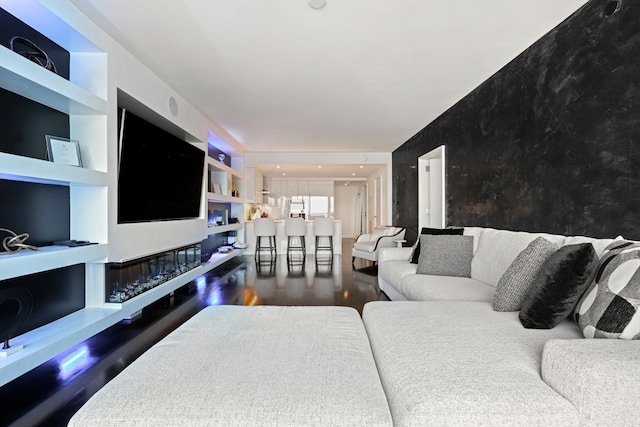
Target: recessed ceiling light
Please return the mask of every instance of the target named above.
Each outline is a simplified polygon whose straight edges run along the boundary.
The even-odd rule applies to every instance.
[[[282,173],[282,176],[285,176],[286,174],[287,173]]]
[[[322,165],[319,165],[316,167],[321,168],[322,168]]]
[[[352,176],[355,176],[356,174],[357,173],[352,173]]]
[[[363,167],[363,165],[360,165],[359,168],[362,169]]]
[[[280,165],[277,165],[276,168],[279,169],[280,167]]]

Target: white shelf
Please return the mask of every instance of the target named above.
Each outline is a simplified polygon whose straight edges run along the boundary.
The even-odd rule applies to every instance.
[[[0,87],[70,115],[86,115],[107,114],[108,110],[107,101],[78,86],[71,82],[15,53],[3,46],[0,46],[0,56],[3,60],[0,64]]]
[[[244,199],[235,197],[228,196],[221,194],[208,192],[207,195],[207,199],[209,202],[230,203],[244,203]]]
[[[228,173],[234,177],[240,179],[242,179],[242,174],[234,169],[233,169],[225,164],[218,161],[208,156],[206,157],[208,165],[212,165],[214,169],[218,169],[220,171],[224,171]]]
[[[107,173],[73,166],[52,163],[48,161],[4,153],[0,153],[0,178],[4,179],[48,184],[65,185],[76,185],[107,186]]]
[[[107,257],[107,244],[98,244],[71,248],[64,246],[51,246],[41,247],[39,251],[34,251],[26,249],[20,251],[14,254],[4,255],[0,255],[0,280],[4,280],[68,266],[102,260]]]
[[[242,223],[237,223],[233,224],[230,224],[222,226],[210,227],[208,227],[207,232],[207,236],[226,232],[239,230],[244,228],[244,224]]]
[[[209,271],[217,267],[227,261],[237,256],[241,255],[245,251],[241,249],[235,249],[231,251],[226,253],[217,253],[213,254],[209,260],[205,264],[206,271]]]
[[[24,345],[23,349],[7,357],[0,357],[0,386],[5,384],[63,352],[122,320],[121,316],[118,310],[107,308],[85,308],[70,314],[53,322],[14,338],[9,341],[12,346]]]

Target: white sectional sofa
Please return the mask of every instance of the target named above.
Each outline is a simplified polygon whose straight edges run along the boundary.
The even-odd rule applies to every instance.
[[[354,309],[343,307],[208,307],[166,337],[99,391],[71,420],[71,426],[177,426],[476,426],[640,426],[640,340],[582,338],[589,330],[560,315],[553,327],[523,326],[525,307],[532,307],[527,297],[519,303],[524,310],[496,311],[496,296],[503,296],[504,276],[517,270],[532,274],[537,252],[529,252],[541,236],[558,246],[557,253],[583,242],[589,256],[585,272],[595,261],[613,267],[615,274],[597,274],[631,303],[640,306],[640,286],[630,288],[631,296],[618,284],[626,280],[637,285],[640,280],[640,245],[625,246],[612,240],[532,234],[480,228],[464,228],[464,235],[474,237],[469,248],[470,277],[422,274],[422,266],[409,263],[410,248],[394,248],[380,252],[379,281],[382,289],[395,301],[369,302],[360,318]],[[591,288],[578,303],[580,315],[587,319],[596,300]],[[640,317],[634,315],[629,329],[640,327]],[[572,266],[578,278],[581,272],[569,261],[561,267]],[[617,245],[615,258],[611,256],[611,245]],[[548,267],[546,262],[536,268],[542,272]],[[624,335],[628,328],[613,333]]]
[[[570,317],[551,329],[525,329],[520,320],[518,311],[494,311],[493,306],[498,283],[519,254],[534,240],[541,236],[559,246],[591,243],[599,256],[614,240],[539,234],[471,227],[464,229],[464,235],[473,237],[473,254],[470,277],[455,277],[417,274],[418,265],[409,263],[411,248],[385,249],[379,256],[379,287],[394,301],[369,303],[365,307],[363,318],[393,418],[395,426],[459,425],[624,426],[640,425],[640,340],[586,339],[576,322]],[[638,269],[639,261],[631,263]]]

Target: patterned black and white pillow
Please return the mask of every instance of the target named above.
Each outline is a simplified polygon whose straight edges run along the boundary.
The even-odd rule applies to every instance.
[[[618,240],[611,243],[605,250],[600,259],[600,264],[593,283],[576,307],[574,317],[586,338],[605,338],[640,339],[640,243],[622,240]]]

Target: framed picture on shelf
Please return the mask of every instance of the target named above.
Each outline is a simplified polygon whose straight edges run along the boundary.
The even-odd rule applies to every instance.
[[[56,163],[80,167],[82,167],[82,162],[80,153],[79,142],[75,140],[72,140],[67,138],[45,135],[47,149],[47,153],[49,161]]]
[[[212,183],[212,187],[213,193],[218,194],[222,194],[222,192],[220,183]]]

